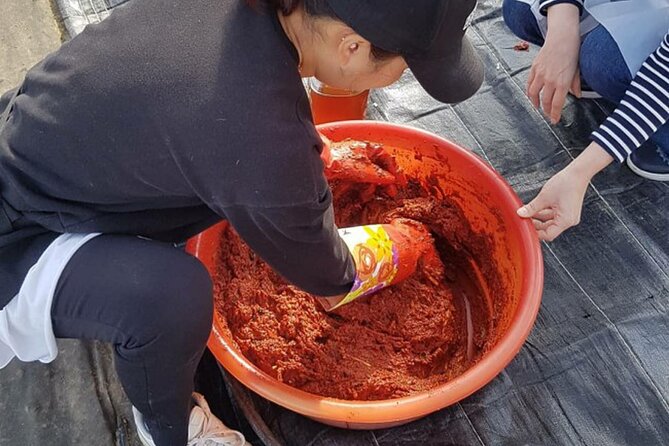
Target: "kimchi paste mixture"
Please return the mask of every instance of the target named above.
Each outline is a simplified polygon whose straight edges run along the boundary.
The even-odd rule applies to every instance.
[[[318,395],[351,400],[378,400],[405,396],[440,385],[461,374],[475,363],[493,344],[490,306],[472,268],[472,259],[482,259],[490,252],[489,239],[472,231],[459,208],[447,199],[432,198],[424,186],[409,177],[401,187],[371,185],[337,180],[331,181],[338,227],[391,222],[394,218],[410,218],[424,223],[431,230],[442,266],[419,262],[416,273],[401,283],[327,313],[315,297],[290,285],[254,254],[230,227],[224,230],[220,244],[215,282],[216,309],[223,317],[231,336],[245,357],[266,373],[289,385]]]

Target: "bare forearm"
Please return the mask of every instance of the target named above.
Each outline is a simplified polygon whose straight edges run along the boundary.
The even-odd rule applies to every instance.
[[[547,42],[560,39],[566,35],[574,36],[579,34],[579,19],[580,13],[579,9],[576,5],[568,3],[561,3],[549,7],[547,11],[547,33],[546,40]]]
[[[593,141],[579,156],[570,163],[566,169],[574,173],[576,178],[580,178],[588,182],[595,175],[613,162],[613,157],[600,146]]]

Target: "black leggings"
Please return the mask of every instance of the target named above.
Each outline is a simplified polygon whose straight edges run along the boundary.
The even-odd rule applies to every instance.
[[[53,329],[56,337],[95,340],[113,343],[115,350],[115,363],[118,375],[131,402],[142,414],[157,446],[183,446],[187,444],[188,423],[195,370],[203,352],[211,328],[213,313],[213,300],[211,280],[204,266],[196,259],[168,244],[128,236],[102,235],[86,243],[69,262],[60,279],[52,306]]]

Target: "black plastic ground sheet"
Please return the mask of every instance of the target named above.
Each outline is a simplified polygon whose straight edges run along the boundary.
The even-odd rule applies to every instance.
[[[402,427],[372,431],[349,431],[320,424],[261,399],[230,378],[223,381],[213,358],[206,356],[197,383],[226,422],[243,430],[255,445],[330,446],[457,445],[663,445],[669,434],[669,184],[642,180],[623,166],[612,166],[595,178],[585,199],[581,224],[551,243],[544,243],[545,281],[542,306],[533,331],[514,361],[490,384],[462,402]],[[589,142],[589,134],[612,108],[603,101],[568,99],[560,125],[552,126],[535,110],[523,92],[536,47],[522,53],[513,49],[518,40],[504,27],[498,1],[488,1],[478,6],[477,19],[467,33],[484,59],[487,79],[474,98],[454,106],[440,104],[428,97],[408,73],[395,86],[371,93],[369,118],[407,124],[434,132],[474,151],[505,177],[523,200],[530,200],[550,177],[569,163]],[[0,445],[137,445],[128,404],[113,371],[111,349],[106,345],[64,341],[58,358],[52,365],[14,363],[0,373]]]

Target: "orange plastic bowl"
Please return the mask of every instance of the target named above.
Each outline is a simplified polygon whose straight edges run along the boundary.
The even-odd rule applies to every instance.
[[[334,142],[349,138],[382,143],[394,153],[400,165],[410,175],[424,178],[435,170],[443,179],[437,187],[459,204],[474,229],[489,234],[494,241],[493,257],[508,294],[497,318],[499,334],[496,343],[479,362],[455,379],[433,389],[402,398],[374,401],[339,400],[308,393],[282,383],[262,371],[244,357],[225,333],[221,316],[216,314],[208,346],[223,367],[242,383],[258,394],[286,408],[327,424],[354,429],[374,429],[406,423],[458,402],[484,386],[503,370],[519,351],[533,326],[540,305],[543,283],[543,261],[539,242],[531,223],[518,218],[515,211],[522,203],[509,185],[489,166],[472,153],[438,136],[409,127],[380,122],[362,121],[349,121],[322,125],[318,129]],[[189,241],[187,249],[201,260],[213,274],[216,263],[217,248],[225,222],[211,228]]]

